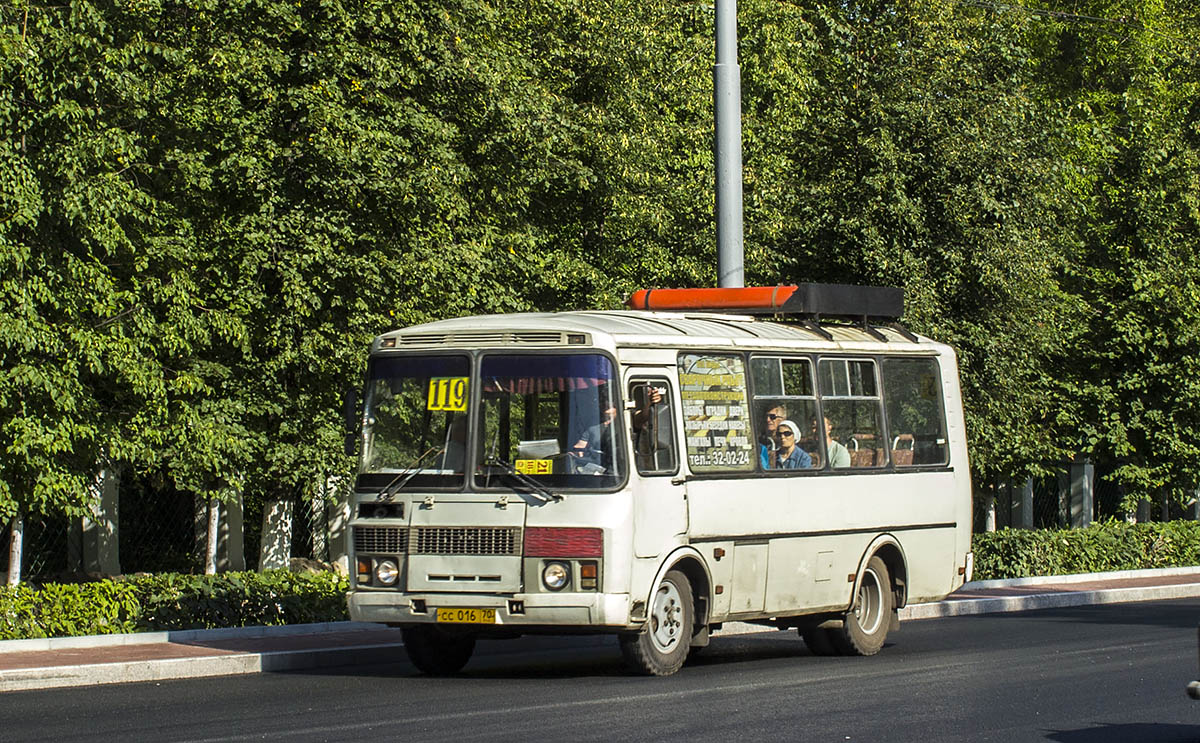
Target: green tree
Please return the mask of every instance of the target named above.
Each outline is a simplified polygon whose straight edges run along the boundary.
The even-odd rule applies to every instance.
[[[1074,177],[1069,191],[1084,207],[1077,229],[1083,241],[1064,283],[1087,304],[1086,323],[1071,351],[1070,392],[1079,399],[1080,423],[1074,444],[1080,450],[1119,464],[1113,476],[1131,492],[1127,506],[1148,495],[1164,495],[1180,503],[1193,496],[1200,479],[1200,385],[1196,372],[1200,349],[1200,288],[1200,111],[1200,70],[1196,40],[1200,18],[1193,4],[1155,0],[1102,0],[1080,4],[1050,3],[1057,13],[1040,20],[1040,44],[1047,95],[1059,99],[1070,113],[1076,147],[1071,154]]]

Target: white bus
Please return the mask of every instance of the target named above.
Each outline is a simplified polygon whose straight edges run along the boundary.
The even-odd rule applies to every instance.
[[[477,638],[588,632],[615,633],[628,664],[642,673],[670,675],[725,622],[739,621],[797,630],[814,653],[871,655],[880,650],[903,605],[942,598],[970,578],[971,492],[958,374],[953,349],[900,327],[901,292],[891,288],[806,284],[786,287],[641,291],[629,300],[635,309],[461,317],[385,333],[372,343],[361,423],[361,463],[353,500],[350,617],[401,627],[409,657],[425,674],[455,674],[469,661]]]

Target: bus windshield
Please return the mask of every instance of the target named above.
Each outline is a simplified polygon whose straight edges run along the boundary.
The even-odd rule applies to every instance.
[[[481,399],[477,425],[480,435],[474,485],[485,488],[506,488],[523,478],[532,478],[547,488],[606,489],[621,485],[626,467],[613,365],[607,357],[597,354],[529,355],[486,355],[481,362]]]
[[[368,486],[399,487],[410,483],[415,486],[460,487],[464,478],[469,394],[470,359],[466,356],[398,356],[375,358],[370,362],[365,398],[362,456],[359,481]]]

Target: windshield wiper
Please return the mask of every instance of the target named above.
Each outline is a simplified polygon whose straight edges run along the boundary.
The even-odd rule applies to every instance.
[[[423,469],[422,464],[432,455],[440,454],[445,451],[445,447],[438,447],[434,446],[427,450],[422,454],[407,468],[398,474],[386,485],[378,491],[380,500],[388,500],[398,492],[417,474]]]
[[[487,466],[499,467],[507,474],[533,491],[529,494],[544,503],[552,501],[562,501],[564,496],[554,492],[533,478],[520,472],[511,464],[495,456],[491,456],[483,463]]]

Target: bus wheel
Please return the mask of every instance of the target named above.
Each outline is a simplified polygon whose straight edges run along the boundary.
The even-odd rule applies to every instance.
[[[835,645],[841,654],[867,656],[876,654],[883,646],[890,626],[893,600],[889,574],[885,563],[877,556],[872,556],[863,574],[851,611],[845,616],[842,628],[831,633]]]
[[[690,642],[693,632],[693,600],[689,582],[682,572],[673,570],[668,572],[654,594],[647,623],[640,632],[620,635],[620,645],[627,664],[635,671],[651,675],[665,676],[675,673],[688,657]]]
[[[475,646],[475,636],[467,634],[450,634],[437,627],[425,625],[403,627],[402,634],[405,649],[412,663],[423,673],[434,676],[442,676],[455,674],[463,668],[471,657]]]
[[[813,627],[799,630],[799,632],[809,650],[816,656],[829,656],[838,654],[838,650],[835,646],[831,630],[818,627]]]

